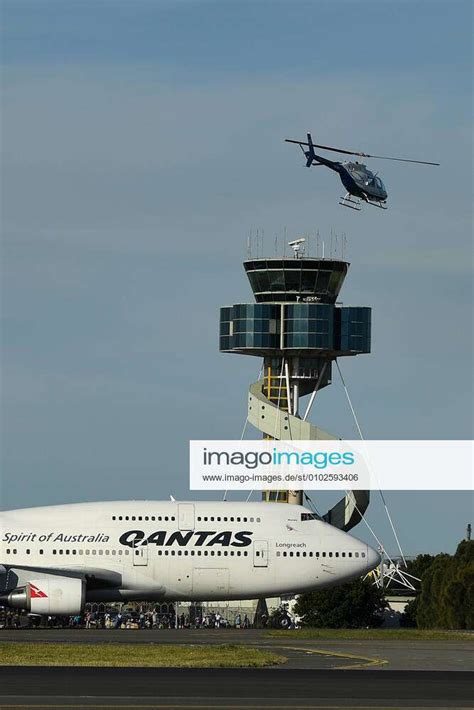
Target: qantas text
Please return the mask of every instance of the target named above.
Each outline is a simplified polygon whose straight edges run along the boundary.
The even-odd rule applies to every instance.
[[[214,531],[189,531],[185,532],[177,531],[169,533],[168,531],[162,530],[154,532],[146,537],[145,532],[141,530],[131,530],[124,533],[120,536],[119,541],[123,545],[134,547],[147,545],[170,546],[174,545],[183,546],[189,545],[202,546],[211,546],[215,545],[239,547],[244,547],[250,545],[252,541],[252,531],[246,531],[235,532],[229,531],[220,532]]]

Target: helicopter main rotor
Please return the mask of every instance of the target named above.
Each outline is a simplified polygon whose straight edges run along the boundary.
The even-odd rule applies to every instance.
[[[395,157],[373,155],[362,152],[354,151],[316,144],[312,142],[304,142],[291,139],[285,139],[285,142],[293,143],[301,146],[307,146],[310,148],[319,148],[323,150],[361,157],[389,160],[401,162],[405,162],[429,165],[435,166],[439,166],[439,163],[412,159],[403,159]]]

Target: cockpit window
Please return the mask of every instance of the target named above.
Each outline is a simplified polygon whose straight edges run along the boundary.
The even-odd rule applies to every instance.
[[[357,164],[349,164],[349,168],[355,180],[364,182],[363,181],[368,178],[367,177],[367,173],[364,169],[364,166],[360,165],[356,163]]]
[[[301,521],[313,520],[317,520],[318,519],[316,515],[312,513],[301,513]]]
[[[381,179],[377,177],[376,180],[377,187],[382,190],[386,190],[385,189],[384,185]]]

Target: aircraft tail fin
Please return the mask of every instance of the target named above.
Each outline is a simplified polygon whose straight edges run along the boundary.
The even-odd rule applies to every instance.
[[[314,146],[312,140],[311,134],[309,133],[307,134],[308,142],[308,149],[305,153],[307,159],[306,163],[306,167],[311,167],[311,166],[316,159],[316,156],[314,150]]]

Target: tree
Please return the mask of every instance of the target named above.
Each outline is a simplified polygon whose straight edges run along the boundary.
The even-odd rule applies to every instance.
[[[419,601],[419,597],[416,597],[409,602],[408,602],[403,613],[400,618],[400,627],[416,627],[417,623],[416,619],[417,615]]]
[[[429,628],[469,629],[474,627],[474,541],[462,541],[453,556],[445,554],[438,555],[424,573],[422,577],[422,590],[417,607],[416,618],[418,627]]]
[[[302,625],[323,628],[362,628],[378,626],[382,623],[382,615],[387,603],[384,598],[383,590],[374,585],[370,580],[358,580],[337,587],[303,594],[299,596],[295,605],[294,611],[302,620]]]
[[[407,560],[406,572],[421,580],[423,575],[435,560],[435,556],[428,554],[419,554],[415,559]],[[417,591],[421,589],[421,581],[420,582],[410,579]]]

